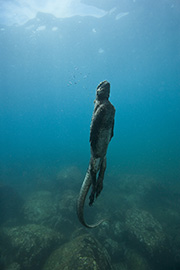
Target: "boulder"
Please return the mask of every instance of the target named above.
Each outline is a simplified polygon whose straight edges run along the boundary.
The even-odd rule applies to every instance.
[[[7,185],[2,185],[1,183],[0,188],[0,224],[11,224],[15,225],[21,218],[21,210],[23,203],[23,201],[19,194],[11,187]]]
[[[57,206],[54,200],[52,193],[48,191],[39,191],[33,193],[29,195],[24,204],[23,208],[23,212],[25,220],[29,223],[47,225],[52,225],[54,217],[56,214],[57,210]]]
[[[26,200],[23,207],[23,212],[25,221],[29,223],[38,224],[44,225],[49,227],[58,231],[63,231],[63,233],[66,237],[68,239],[71,234],[79,223],[77,223],[76,210],[76,204],[77,194],[70,190],[68,190],[65,192],[54,194],[48,191],[40,191],[32,193]]]
[[[19,264],[15,262],[13,263],[12,263],[5,268],[4,270],[21,270],[21,268]]]
[[[129,240],[130,245],[134,246],[148,257],[150,261],[162,267],[162,269],[168,269],[168,265],[171,265],[171,254],[167,238],[160,223],[152,216],[149,212],[135,208],[134,208],[127,211],[126,220],[127,235]]]
[[[79,225],[76,214],[76,207],[77,193],[71,190],[67,190],[62,194],[58,194],[56,197],[56,201],[58,212],[57,216],[53,218],[56,219],[54,226],[58,231],[63,231],[64,234],[68,236],[67,237],[68,239],[69,237]]]
[[[52,253],[45,264],[43,270],[100,270],[113,270],[111,265],[109,256],[107,252],[99,242],[91,236],[87,234],[82,235],[63,245]]]
[[[20,265],[22,270],[29,270],[27,269],[39,270],[41,265],[43,264],[45,259],[52,251],[56,246],[61,244],[64,238],[58,233],[44,226],[32,224],[30,225],[21,226],[9,228],[3,228],[0,234],[0,241],[3,245],[7,252],[6,257],[7,255],[7,260],[9,264],[15,262]]]

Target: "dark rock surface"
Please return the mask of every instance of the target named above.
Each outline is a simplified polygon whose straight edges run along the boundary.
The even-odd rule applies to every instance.
[[[19,220],[21,216],[21,209],[23,202],[23,201],[19,194],[11,187],[7,185],[4,185],[0,184],[0,225],[5,224],[14,224],[18,223]]]
[[[57,207],[54,201],[52,193],[48,191],[37,191],[39,192],[35,192],[29,195],[24,204],[23,209],[24,219],[25,217],[26,222],[46,225],[51,223],[51,219],[55,216],[57,211]]]
[[[152,261],[156,264],[156,263],[165,269],[168,269],[168,265],[171,265],[171,259],[170,248],[165,234],[161,225],[151,214],[146,211],[135,208],[128,210],[126,217],[127,237],[128,235],[129,242],[132,246],[136,246],[137,249],[143,254],[144,254]]]
[[[54,228],[59,231],[63,231],[63,235],[64,233],[69,239],[69,237],[79,225],[76,214],[76,203],[77,195],[74,191],[70,190],[66,190],[62,195],[57,195],[56,197],[56,201],[57,209],[58,211],[56,216],[54,216],[55,223],[54,224]]]
[[[21,226],[10,228],[7,227],[3,229],[0,234],[0,240],[1,244],[3,244],[5,249],[7,253],[4,253],[4,256],[7,256],[7,262],[16,262],[20,265],[22,270],[35,269],[39,270],[42,263],[43,264],[46,257],[55,247],[63,242],[63,237],[58,233],[52,230],[41,225],[31,224],[33,225],[29,225]]]
[[[61,231],[69,238],[70,235],[78,224],[75,220],[77,220],[76,215],[76,193],[71,190],[67,190],[60,194],[54,194],[48,191],[41,190],[37,192],[31,193],[26,200],[24,204],[23,209],[24,220],[28,223],[39,224],[44,225],[56,230]]]
[[[15,262],[13,263],[12,263],[5,268],[5,270],[21,270],[21,266],[17,263]]]
[[[43,269],[44,270],[100,270],[111,270],[113,269],[111,265],[109,256],[107,252],[100,243],[91,236],[87,234],[85,234],[74,239],[68,243],[64,244],[58,249],[53,252],[48,259]]]

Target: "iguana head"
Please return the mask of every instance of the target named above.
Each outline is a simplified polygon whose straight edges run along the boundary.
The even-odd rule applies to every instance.
[[[96,99],[98,100],[102,100],[106,99],[106,101],[109,97],[110,91],[110,83],[106,81],[104,81],[100,83],[97,88],[96,93]]]

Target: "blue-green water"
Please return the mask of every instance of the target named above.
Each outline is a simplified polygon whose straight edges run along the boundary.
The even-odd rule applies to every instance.
[[[89,16],[74,16],[66,18],[57,18],[53,14],[39,13],[35,17],[20,25],[9,22],[5,12],[0,11],[0,140],[0,183],[16,187],[19,193],[23,190],[33,189],[40,174],[53,183],[54,176],[61,167],[76,166],[84,175],[88,164],[90,155],[89,144],[89,130],[96,88],[100,81],[107,80],[111,83],[111,93],[110,100],[116,108],[114,136],[110,144],[107,156],[108,160],[107,173],[114,175],[144,175],[155,178],[159,182],[175,185],[179,183],[180,175],[180,6],[179,0],[153,1],[97,1],[84,1],[84,4],[91,4],[105,11],[105,15],[101,17]],[[111,177],[111,183],[116,182],[117,178]],[[106,188],[111,189],[111,185],[106,184]],[[83,179],[79,180],[79,189]]]
[[[43,14],[21,26],[1,26],[0,39],[0,112],[1,120],[0,124],[1,162],[2,168],[11,167],[17,163],[23,163],[24,170],[32,164],[72,163],[86,166],[89,158],[89,129],[96,87],[99,82],[105,79],[109,80],[111,84],[111,101],[116,108],[115,135],[108,152],[109,166],[118,165],[118,170],[125,172],[146,172],[164,178],[170,178],[174,181],[179,179],[180,149],[180,114],[179,110],[180,106],[180,35],[179,2],[169,1],[152,5],[138,1],[122,8],[120,4],[114,12],[101,18],[87,17],[75,17],[63,19],[58,19],[52,16]],[[129,14],[117,20],[117,13],[127,11]]]

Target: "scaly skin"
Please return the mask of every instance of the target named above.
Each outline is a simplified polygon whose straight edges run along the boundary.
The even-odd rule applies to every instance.
[[[91,185],[92,187],[91,193],[89,199],[89,205],[92,205],[94,201],[94,197],[98,197],[100,193],[103,188],[103,183],[104,175],[106,167],[106,155],[108,146],[110,141],[113,136],[114,122],[115,109],[108,99],[110,90],[110,85],[106,80],[98,85],[97,89],[94,109],[91,122],[90,133],[91,156],[88,169],[84,180],[80,190],[79,196],[77,202],[77,213],[79,220],[81,224],[88,228],[92,228],[96,227],[104,221],[102,220],[94,224],[90,225],[85,222],[83,212],[85,200]]]

